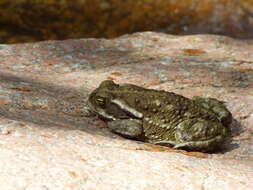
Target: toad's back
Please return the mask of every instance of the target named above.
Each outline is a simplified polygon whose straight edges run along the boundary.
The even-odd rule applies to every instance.
[[[116,89],[110,91],[116,99],[124,100],[129,106],[134,108],[140,112],[144,114],[145,117],[149,117],[155,114],[160,114],[161,116],[168,117],[167,113],[168,114],[172,114],[174,115],[183,119],[184,116],[191,117],[196,117],[210,120],[217,121],[217,117],[214,112],[198,105],[192,100],[180,95],[170,92],[163,91],[161,90],[147,89],[137,86],[129,84],[124,85],[120,86]],[[172,107],[175,112],[173,113],[169,113]]]

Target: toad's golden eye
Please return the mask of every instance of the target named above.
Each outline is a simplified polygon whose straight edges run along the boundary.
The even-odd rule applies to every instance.
[[[97,104],[101,106],[104,106],[105,104],[105,99],[101,97],[97,97],[96,100]]]

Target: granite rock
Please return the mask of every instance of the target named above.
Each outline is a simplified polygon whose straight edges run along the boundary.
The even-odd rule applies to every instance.
[[[175,36],[149,32],[126,35],[113,40],[97,39],[88,39],[57,41],[46,41],[34,43],[7,45],[0,45],[0,178],[1,190],[25,190],[100,189],[122,189],[138,190],[155,189],[217,189],[239,189],[244,190],[253,189],[253,78],[253,41],[243,41],[221,36],[207,35]],[[118,83],[128,82],[149,88],[168,90],[189,97],[196,95],[207,97],[213,97],[224,101],[234,117],[233,122],[230,127],[231,136],[222,147],[222,151],[211,154],[207,154],[195,152],[187,152],[126,139],[111,133],[104,122],[88,112],[86,102],[89,93],[96,88],[101,81],[107,79],[111,79]]]

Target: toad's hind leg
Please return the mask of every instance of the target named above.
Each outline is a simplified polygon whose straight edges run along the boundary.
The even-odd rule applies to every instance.
[[[232,115],[229,111],[224,104],[224,102],[218,100],[213,98],[205,98],[197,96],[196,96],[192,98],[192,99],[195,103],[209,110],[211,110],[216,114],[218,119],[221,121],[224,126],[228,126],[231,123],[232,119]]]
[[[182,149],[198,151],[209,152],[215,150],[224,140],[227,134],[227,130],[226,129],[220,122],[203,120],[204,119],[188,119],[179,124],[175,133],[175,138],[177,143],[175,144],[174,148],[182,148]]]

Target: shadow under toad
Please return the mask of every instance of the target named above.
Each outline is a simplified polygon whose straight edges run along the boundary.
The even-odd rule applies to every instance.
[[[0,72],[0,88],[1,86],[0,95],[0,118],[7,119],[27,123],[35,124],[41,127],[56,127],[65,130],[82,130],[89,133],[104,135],[104,132],[92,125],[94,118],[90,117],[90,113],[88,111],[86,102],[88,95],[88,91],[84,89],[77,89],[51,84],[35,79],[12,75],[14,74]]]
[[[230,125],[229,126],[229,135],[226,140],[224,144],[220,147],[219,153],[225,153],[230,152],[234,150],[239,148],[240,147],[239,143],[232,142],[233,138],[234,137],[238,136],[243,132],[243,128],[240,122],[234,118],[232,118],[232,121]]]

